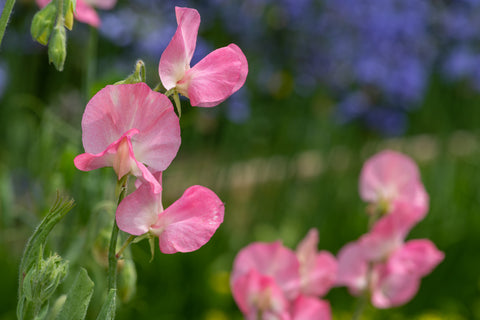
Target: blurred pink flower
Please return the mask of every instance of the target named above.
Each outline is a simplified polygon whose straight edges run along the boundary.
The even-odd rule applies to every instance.
[[[338,255],[338,270],[337,285],[343,285],[348,287],[351,294],[358,295],[367,290],[371,293],[372,304],[378,308],[387,308],[401,305],[412,299],[418,290],[421,278],[431,272],[444,258],[444,254],[436,248],[432,242],[426,239],[412,240],[404,243],[404,238],[406,234],[403,222],[399,215],[392,214],[380,219],[369,233],[362,236],[358,241],[347,244],[340,251]]]
[[[112,166],[120,179],[125,175],[130,173],[150,183],[155,193],[160,193],[161,186],[146,166],[155,171],[162,171],[167,168],[176,155],[181,142],[179,121],[168,98],[164,95],[153,91],[144,83],[135,84],[109,85],[98,92],[87,104],[82,120],[82,140],[86,153],[81,154],[74,159],[75,166],[81,171],[88,171],[103,167]]]
[[[428,210],[428,196],[421,181],[418,169],[414,161],[407,156],[395,151],[387,150],[376,154],[365,162],[361,172],[359,187],[361,198],[365,201],[369,202],[377,206],[386,206],[386,211],[390,212],[397,203],[401,202],[409,204],[412,208],[412,215],[415,215],[417,221],[421,220],[425,215]]]
[[[177,92],[189,98],[192,106],[211,107],[218,105],[244,85],[248,71],[248,64],[245,56],[239,47],[234,44],[213,51],[190,69],[190,63],[195,50],[198,30],[200,23],[200,16],[197,10],[188,8],[175,7],[178,27],[171,41],[161,56],[159,64],[159,73],[162,83],[167,90],[176,88]]]
[[[327,271],[318,271],[316,263],[324,258],[318,259],[316,248],[312,248],[312,242],[316,247],[315,232],[310,232],[300,246],[298,255],[306,261],[299,261],[296,254],[291,250],[283,246],[280,242],[268,243],[254,243],[241,250],[235,259],[231,276],[231,285],[233,296],[243,314],[249,319],[283,319],[302,320],[313,319],[328,320],[332,318],[329,303],[301,291],[306,290],[309,294],[318,295],[326,293],[331,285],[329,271],[329,259],[326,266]],[[301,263],[306,263],[304,277],[312,282],[302,287],[301,270]],[[321,288],[313,288],[318,284]],[[314,265],[309,265],[311,260]],[[315,249],[312,255],[311,249]]]
[[[116,5],[117,0],[76,0],[76,6],[74,14],[75,18],[79,21],[90,25],[97,28],[100,26],[101,22],[99,17],[94,7],[106,10],[112,9]],[[45,7],[52,0],[36,0],[37,5],[41,8]]]
[[[316,229],[311,229],[306,236],[297,247],[296,254],[300,264],[301,292],[306,295],[322,297],[327,293],[334,284],[336,279],[337,265],[336,259],[330,252],[324,251],[318,252],[317,247],[319,239],[318,232]]]
[[[181,197],[165,210],[162,205],[161,194],[153,192],[151,185],[143,182],[136,191],[126,197],[119,205],[116,212],[116,219],[119,229],[131,234],[139,236],[148,233],[159,238],[159,247],[162,252],[168,254],[179,252],[188,252],[195,251],[208,242],[223,221],[224,215],[224,204],[213,191],[205,187],[196,185],[188,188]],[[161,185],[161,171],[154,174]]]

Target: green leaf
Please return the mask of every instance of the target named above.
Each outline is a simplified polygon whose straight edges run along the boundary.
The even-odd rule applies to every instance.
[[[23,291],[23,281],[29,269],[39,260],[39,256],[42,257],[48,235],[56,224],[71,210],[74,205],[74,200],[64,200],[60,198],[58,194],[55,203],[29,239],[26,246],[20,263],[19,272],[18,300],[17,311],[17,319],[23,319],[24,313],[25,295]]]
[[[93,281],[89,277],[87,271],[83,268],[81,268],[78,275],[69,291],[65,302],[60,312],[56,318],[56,320],[82,320],[85,318],[86,314],[90,301],[92,295],[94,290],[94,285]]]
[[[97,318],[97,320],[112,320],[115,318],[116,306],[116,289],[110,289],[106,299],[103,305]]]

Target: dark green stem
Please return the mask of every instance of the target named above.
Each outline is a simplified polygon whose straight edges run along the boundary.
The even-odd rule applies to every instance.
[[[114,219],[110,242],[108,256],[108,272],[107,276],[108,282],[108,286],[109,292],[111,289],[116,290],[117,268],[117,262],[116,251],[119,229],[117,225]],[[117,207],[121,201],[125,198],[127,191],[128,174],[118,181],[117,185],[118,189],[118,198]]]
[[[0,18],[0,47],[1,45],[6,28],[7,25],[12,11],[15,3],[15,0],[7,0],[4,6],[1,17]]]

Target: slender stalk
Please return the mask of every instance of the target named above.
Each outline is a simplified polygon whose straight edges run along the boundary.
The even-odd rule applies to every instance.
[[[0,19],[0,47],[1,45],[6,28],[7,25],[12,11],[15,3],[15,0],[7,0],[4,6]]]
[[[128,246],[135,238],[137,236],[131,235],[130,235],[124,243],[120,249],[116,254],[116,259],[119,259],[123,252]]]
[[[108,271],[107,276],[108,282],[108,286],[109,292],[111,289],[116,290],[117,270],[117,262],[116,251],[118,236],[119,229],[117,225],[115,219],[113,225],[109,247],[108,258]],[[117,206],[125,198],[127,191],[128,174],[118,181],[117,185],[118,189],[118,199]]]

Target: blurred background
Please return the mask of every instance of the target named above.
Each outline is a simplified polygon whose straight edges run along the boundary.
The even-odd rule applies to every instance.
[[[55,199],[56,190],[76,200],[76,206],[54,230],[49,248],[70,261],[70,275],[61,291],[65,291],[78,266],[85,266],[97,285],[87,319],[96,318],[105,286],[105,249],[114,212],[115,173],[110,168],[84,173],[73,167],[73,157],[83,152],[80,122],[87,101],[98,90],[130,75],[137,59],[143,59],[147,67],[147,82],[153,89],[159,82],[157,62],[176,29],[174,5],[197,8],[202,18],[193,65],[211,51],[233,42],[240,46],[249,60],[249,75],[244,87],[224,103],[212,109],[190,108],[188,100],[182,100],[182,145],[176,159],[164,174],[164,207],[178,199],[186,188],[196,183],[213,189],[226,204],[225,220],[209,243],[194,253],[163,255],[158,250],[152,263],[147,243],[132,244],[131,258],[123,262],[120,283],[123,303],[118,310],[118,319],[243,319],[230,294],[229,273],[236,253],[251,242],[280,240],[293,249],[312,227],[320,231],[320,248],[336,254],[341,247],[367,231],[366,205],[358,197],[358,179],[363,162],[381,149],[390,148],[409,154],[418,164],[431,201],[429,215],[413,229],[408,238],[430,238],[447,257],[422,283],[418,295],[405,306],[388,310],[367,309],[365,319],[391,319],[448,320],[480,319],[480,166],[480,0],[203,0],[193,1],[120,0],[112,11],[99,11],[103,25],[97,30],[78,22],[68,34],[68,55],[63,73],[48,64],[47,49],[33,41],[29,33],[31,20],[38,9],[33,1],[18,0],[0,50],[0,308],[0,319],[15,319],[18,262],[27,239]],[[349,319],[356,304],[345,288],[333,288],[328,295],[336,319]]]

